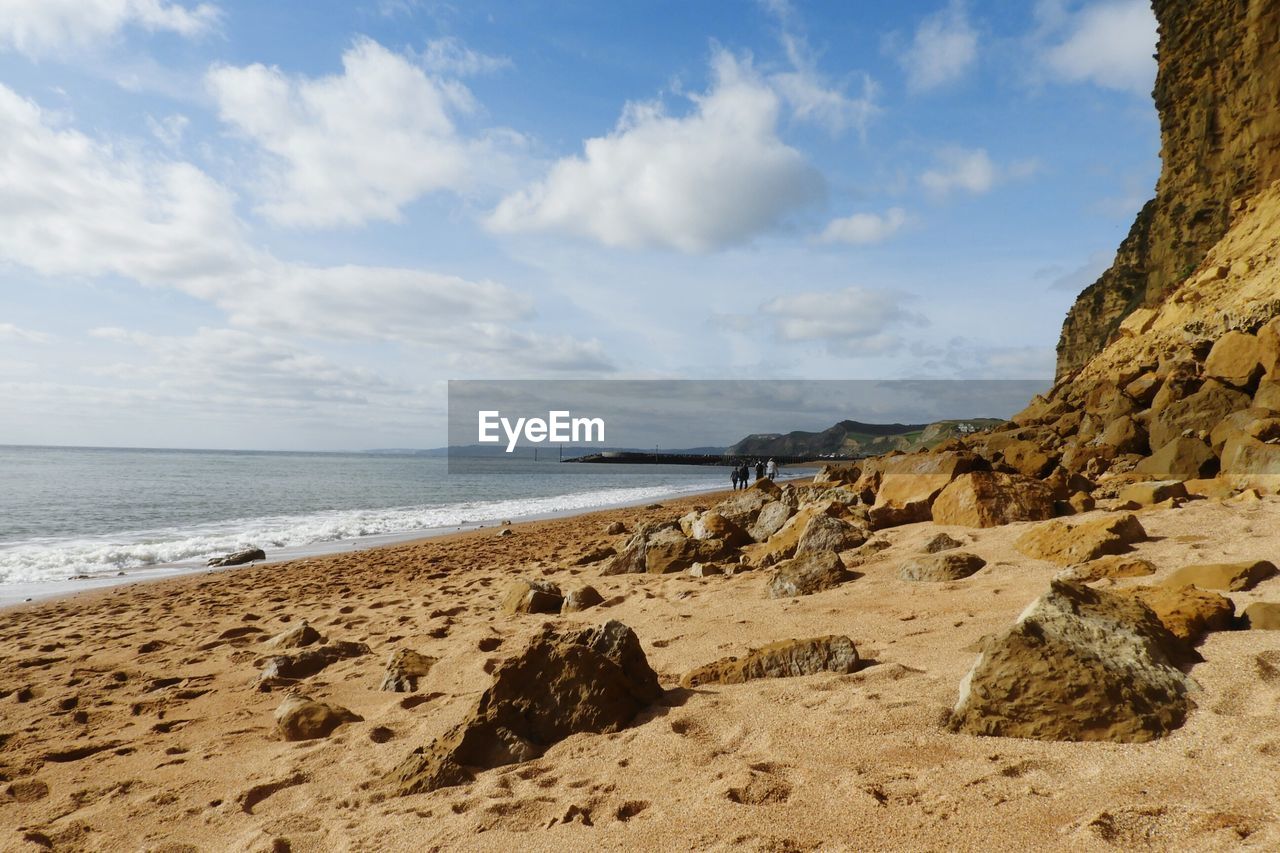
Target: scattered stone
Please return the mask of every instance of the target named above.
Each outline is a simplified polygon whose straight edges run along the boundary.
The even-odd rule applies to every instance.
[[[1140,586],[1117,590],[1117,594],[1133,596],[1152,610],[1160,621],[1171,633],[1191,646],[1197,645],[1209,631],[1230,630],[1234,616],[1234,604],[1229,598],[1191,586],[1176,588],[1161,586]]]
[[[316,701],[305,695],[291,694],[286,697],[275,713],[276,726],[286,741],[301,741],[328,737],[337,728],[345,723],[360,722],[363,718],[345,708]]]
[[[420,793],[471,781],[473,769],[495,767],[537,758],[550,746],[572,734],[617,732],[629,725],[641,710],[659,699],[664,693],[633,631],[618,621],[609,621],[605,626],[560,633],[547,625],[520,654],[497,665],[492,685],[483,693],[467,719],[427,746],[414,751],[390,775],[390,781],[400,795]]]
[[[938,582],[959,580],[971,576],[986,565],[986,561],[976,555],[966,552],[945,552],[937,554],[909,557],[900,567],[898,575],[901,580]]]
[[[1054,497],[1051,488],[1042,482],[1025,476],[988,471],[975,471],[959,476],[941,491],[932,505],[932,517],[935,523],[987,528],[1022,521],[1036,521],[1052,518],[1054,514]]]
[[[696,668],[685,674],[679,683],[682,687],[691,688],[710,683],[736,684],[755,679],[804,676],[824,672],[852,673],[858,668],[860,661],[855,645],[847,636],[826,636],[812,639],[795,639],[776,642],[750,651],[742,658],[730,656]]]
[[[564,597],[561,612],[566,613],[579,612],[600,604],[605,600],[600,592],[590,585],[582,585],[567,592]]]
[[[965,543],[952,537],[946,533],[942,532],[937,534],[930,539],[922,549],[924,553],[935,554],[944,551],[962,547]]]
[[[768,585],[768,595],[772,598],[783,598],[803,596],[833,588],[852,578],[835,552],[819,550],[778,563]]]
[[[511,584],[501,603],[501,609],[508,614],[551,613],[560,613],[563,603],[563,596],[558,585],[551,582],[535,579],[518,579]]]
[[[719,576],[725,573],[721,565],[714,563],[703,563],[699,562],[694,564],[688,571],[689,576],[700,578],[712,576]]]
[[[613,547],[605,546],[591,549],[573,560],[569,565],[576,566],[584,566],[598,563],[615,556],[616,551]]]
[[[364,643],[345,641],[337,641],[306,649],[293,654],[278,655],[267,658],[258,679],[258,688],[264,690],[291,683],[318,673],[339,660],[371,654],[370,648]]]
[[[408,649],[398,649],[389,659],[383,681],[380,686],[380,690],[394,692],[416,692],[418,688],[418,680],[427,675],[439,660]]]
[[[1088,583],[1106,579],[1115,579],[1148,576],[1155,573],[1156,567],[1150,561],[1125,555],[1111,555],[1101,557],[1070,568],[1068,572],[1070,578],[1079,582]]]
[[[1280,630],[1280,602],[1253,602],[1246,606],[1241,615],[1241,621],[1244,627],[1253,630]]]
[[[1086,562],[1105,555],[1126,553],[1132,544],[1146,539],[1147,535],[1138,519],[1131,513],[1106,516],[1072,525],[1058,520],[1049,521],[1032,528],[1015,541],[1015,548],[1027,556],[1052,562],[1065,566]]]
[[[868,539],[866,530],[843,519],[827,514],[818,514],[811,518],[796,542],[795,555],[824,551],[836,552],[855,548],[862,545]]]
[[[513,536],[514,532],[512,529],[503,527],[495,536],[502,537],[506,537]]]
[[[1173,499],[1184,499],[1188,497],[1187,489],[1182,480],[1162,480],[1158,481],[1148,481],[1129,484],[1120,490],[1117,497],[1122,503],[1130,503],[1142,506],[1149,506]]]
[[[1211,590],[1248,591],[1262,581],[1274,576],[1277,572],[1276,566],[1267,560],[1228,563],[1196,564],[1180,568],[1162,582],[1161,586],[1177,588],[1189,585]]]
[[[605,529],[605,535],[619,535],[627,533],[627,526],[621,521],[613,521]]]
[[[1186,648],[1145,605],[1133,598],[1106,593],[1067,581],[1053,580],[1049,592],[1029,606],[1011,628],[989,640],[961,684],[960,696],[949,722],[951,730],[968,734],[1064,741],[1147,742],[1182,726],[1193,703],[1189,697],[1196,685],[1175,665],[1186,657]]]
[[[1093,511],[1096,507],[1096,502],[1092,495],[1083,491],[1077,491],[1069,497],[1067,504],[1074,513],[1078,514]]]
[[[267,559],[265,553],[261,548],[250,548],[231,553],[219,558],[214,558],[207,561],[207,567],[225,567],[236,566]]]
[[[267,640],[264,644],[267,648],[288,649],[306,647],[323,641],[322,637],[316,629],[309,624],[306,620],[302,620],[298,625],[291,627]]]

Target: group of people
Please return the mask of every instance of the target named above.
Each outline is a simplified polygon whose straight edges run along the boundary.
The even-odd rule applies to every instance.
[[[734,490],[748,488],[750,482],[751,466],[747,461],[740,461],[733,466],[731,476]],[[766,462],[758,460],[754,463],[755,477],[757,481],[766,477],[771,480],[775,479],[777,474],[777,463],[771,458]]]

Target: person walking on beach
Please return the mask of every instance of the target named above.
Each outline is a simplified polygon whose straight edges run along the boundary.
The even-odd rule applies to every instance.
[[[732,469],[731,476],[732,485],[735,492],[738,488],[739,482],[739,469],[735,464]]]
[[[750,475],[747,463],[745,461],[741,463],[739,470],[739,479],[742,489],[747,489],[749,484]]]
[[[757,482],[765,476],[765,466],[763,461],[757,460],[755,467],[755,473]]]
[[[768,479],[773,480],[776,478],[777,470],[777,465],[774,459],[771,457],[768,461],[766,470],[767,472]]]

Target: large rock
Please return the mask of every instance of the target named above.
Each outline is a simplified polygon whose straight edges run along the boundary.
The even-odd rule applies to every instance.
[[[1117,498],[1123,503],[1132,503],[1141,506],[1149,506],[1169,500],[1188,498],[1188,492],[1183,480],[1159,480],[1133,483],[1123,487],[1118,491]]]
[[[749,529],[765,506],[774,501],[773,496],[765,489],[750,488],[736,491],[729,497],[712,507],[714,511],[740,528]]]
[[[1072,567],[1068,571],[1069,579],[1087,583],[1103,580],[1149,576],[1156,572],[1156,566],[1149,561],[1126,555],[1111,555],[1101,557]]]
[[[1114,448],[1117,454],[1146,452],[1149,446],[1148,434],[1143,426],[1136,421],[1133,417],[1126,415],[1108,422],[1101,432],[1093,440],[1096,445],[1104,445]]]
[[[360,722],[363,718],[346,708],[316,701],[304,695],[292,694],[287,696],[277,709],[274,716],[277,729],[286,741],[310,740],[328,737],[337,728],[345,723]]]
[[[1280,444],[1274,444],[1262,441],[1248,434],[1235,434],[1226,440],[1221,456],[1221,474],[1234,482],[1252,484],[1273,488],[1280,483]]]
[[[384,691],[399,692],[415,692],[418,688],[418,681],[427,675],[438,660],[409,649],[398,649],[389,659],[380,689]]]
[[[1200,564],[1190,565],[1180,568],[1162,582],[1162,586],[1177,588],[1188,585],[1192,585],[1209,590],[1242,591],[1250,590],[1260,582],[1277,574],[1277,567],[1269,561],[1258,560],[1241,562]]]
[[[852,578],[836,553],[828,551],[816,551],[778,563],[768,585],[768,596],[774,598],[795,597],[812,594],[833,588]]]
[[[264,644],[269,648],[286,649],[303,648],[323,641],[322,637],[316,629],[309,624],[306,620],[302,620],[298,625],[289,628],[267,640]]]
[[[869,513],[870,524],[876,529],[929,520],[933,501],[944,488],[958,477],[978,467],[980,459],[970,453],[957,451],[931,452],[885,458],[881,463],[876,500]]]
[[[900,566],[898,575],[901,580],[937,582],[958,580],[971,576],[986,565],[986,561],[974,554],[960,551],[947,551],[938,554],[913,556],[904,561]]]
[[[539,756],[550,746],[573,734],[616,732],[630,725],[638,713],[664,694],[633,630],[612,620],[603,626],[560,633],[548,625],[519,655],[498,665],[491,686],[483,693],[468,717],[429,745],[414,751],[390,775],[391,782],[400,795],[419,793],[471,781],[473,771],[525,761]]]
[[[752,540],[758,543],[767,541],[781,529],[796,511],[788,502],[779,500],[770,502],[764,505],[747,531]]]
[[[1241,615],[1241,621],[1244,627],[1251,630],[1280,630],[1280,603],[1274,602],[1253,602],[1246,606]]]
[[[813,478],[813,484],[818,485],[852,485],[860,479],[862,471],[859,467],[851,464],[825,464]]]
[[[1208,435],[1219,422],[1234,412],[1251,407],[1252,401],[1251,396],[1214,381],[1208,381],[1198,391],[1183,399],[1172,402],[1160,411],[1154,413],[1148,428],[1150,448],[1157,451],[1185,433]]]
[[[1260,359],[1259,339],[1254,335],[1239,331],[1229,331],[1215,342],[1205,362],[1204,374],[1231,386],[1242,389],[1253,385],[1264,372]]]
[[[1209,631],[1230,630],[1234,616],[1234,604],[1229,598],[1191,586],[1176,588],[1161,586],[1140,586],[1117,590],[1118,594],[1132,596],[1150,608],[1161,622],[1172,634],[1190,645],[1197,645]]]
[[[1147,539],[1146,533],[1138,519],[1131,513],[1110,515],[1073,525],[1057,520],[1048,521],[1029,530],[1013,543],[1016,549],[1030,557],[1049,561],[1065,566],[1086,562],[1106,555],[1126,553],[1132,544]]]
[[[1062,741],[1146,742],[1182,726],[1193,704],[1189,696],[1196,686],[1176,665],[1186,656],[1185,646],[1169,632],[1150,609],[1131,597],[1108,594],[1080,584],[1054,580],[1048,593],[1030,605],[1011,628],[989,640],[960,686],[960,697],[950,717],[951,730],[969,734]]]
[[[510,585],[501,602],[501,609],[509,614],[558,613],[561,609],[564,600],[559,586],[551,582],[537,579],[517,579]]]
[[[686,537],[677,522],[650,522],[640,526],[634,534],[626,540],[619,553],[606,564],[601,573],[606,576],[629,573],[663,574],[687,569],[695,562],[713,560],[725,552],[724,543],[715,539],[699,540]]]
[[[932,509],[934,523],[975,527],[993,527],[1013,522],[1045,520],[1054,517],[1054,496],[1051,488],[1044,483],[1025,476],[988,471],[974,471],[960,476],[944,488],[934,501]]]
[[[686,673],[680,682],[682,687],[691,688],[706,684],[737,684],[756,679],[803,676],[824,672],[851,673],[858,668],[860,661],[855,645],[847,636],[826,636],[809,639],[795,639],[776,642],[750,651],[741,658],[730,656],[696,668]]]
[[[1202,440],[1188,436],[1179,436],[1169,441],[1150,456],[1140,462],[1135,469],[1138,473],[1152,477],[1158,480],[1185,480],[1213,477],[1218,471],[1218,460],[1209,446]]]
[[[823,513],[819,513],[811,518],[799,535],[794,554],[799,555],[821,551],[829,551],[836,552],[855,548],[860,546],[868,539],[867,530],[844,519]]]
[[[740,527],[719,513],[712,509],[698,516],[691,526],[690,537],[699,540],[720,540],[730,547],[739,547],[753,541],[750,535]]]
[[[745,547],[743,551],[749,558],[752,565],[766,567],[794,556],[810,525],[818,518],[836,511],[837,505],[830,503],[815,503],[806,505],[798,511],[775,533],[765,542]]]
[[[1007,444],[1002,451],[1002,458],[1005,464],[1009,466],[1025,477],[1034,478],[1042,477],[1050,471],[1057,462],[1057,456],[1045,450],[1043,445],[1039,442],[1028,440],[1016,440]]]

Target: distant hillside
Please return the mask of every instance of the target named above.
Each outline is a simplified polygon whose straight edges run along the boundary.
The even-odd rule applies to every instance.
[[[786,434],[757,434],[748,436],[730,447],[728,451],[731,455],[758,457],[778,456],[805,456],[839,458],[849,458],[880,454],[894,450],[910,451],[918,448],[935,446],[951,438],[1002,423],[999,419],[946,420],[929,424],[872,424],[849,420],[842,421],[821,432],[794,431]]]

